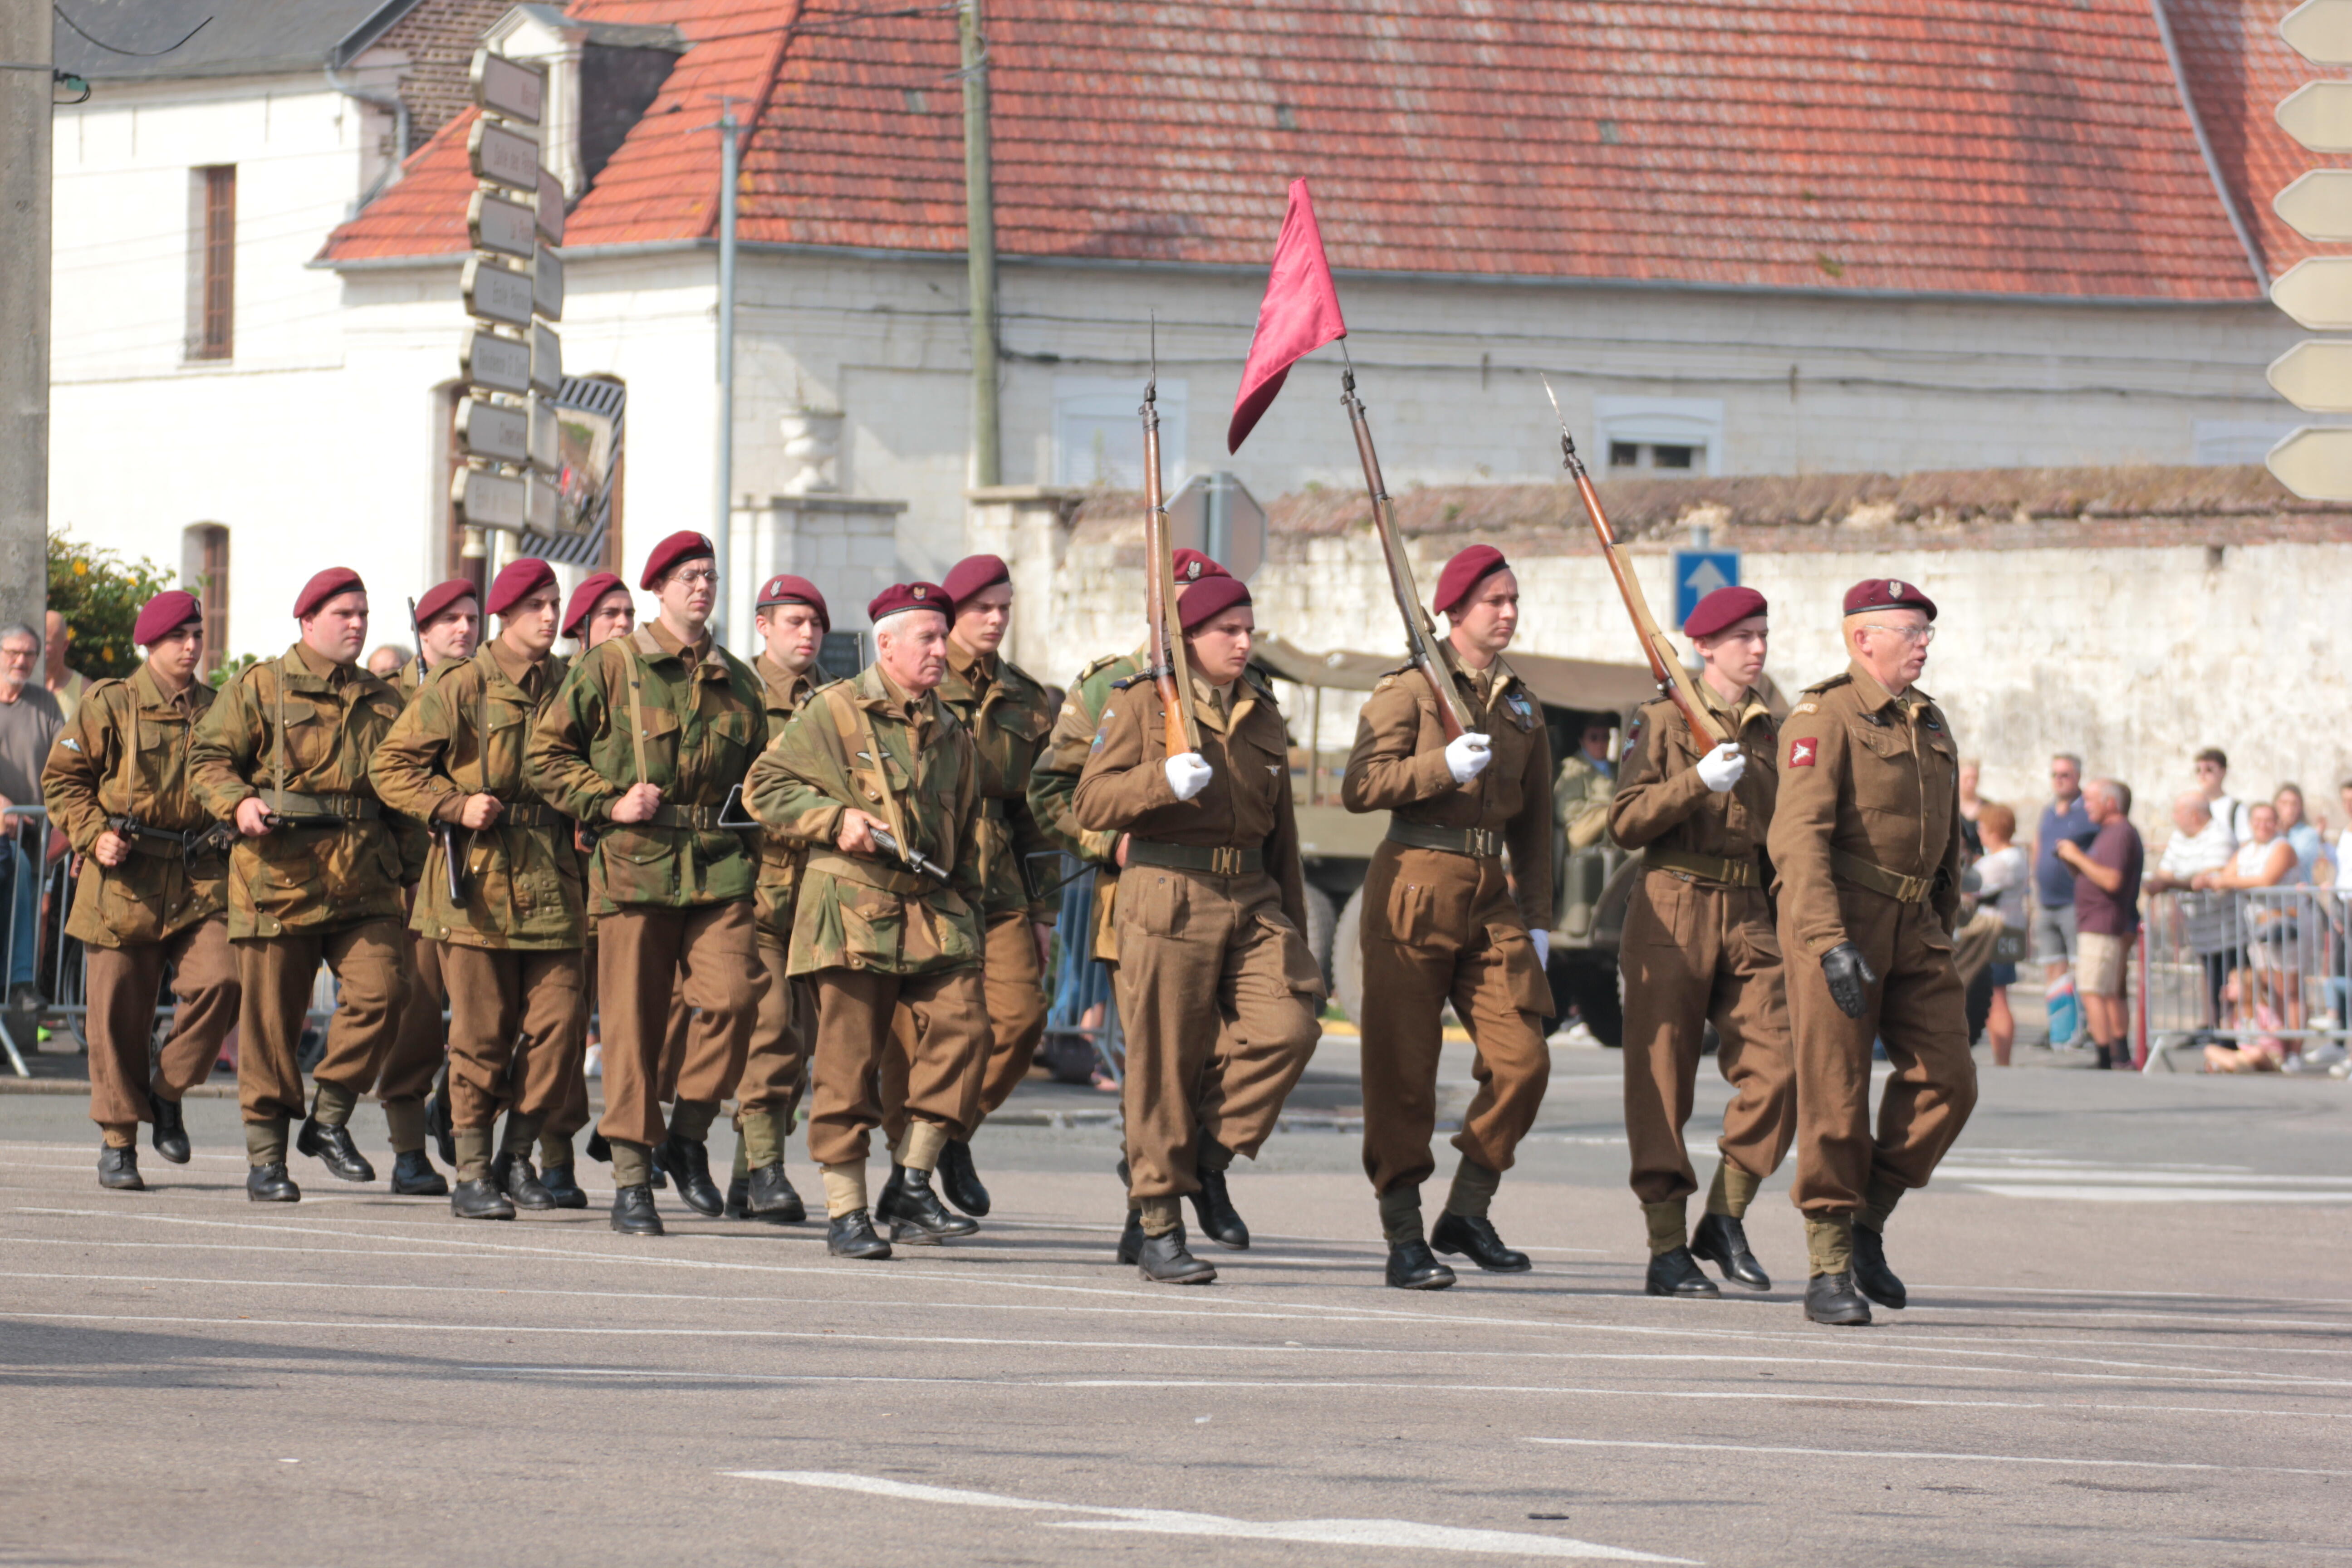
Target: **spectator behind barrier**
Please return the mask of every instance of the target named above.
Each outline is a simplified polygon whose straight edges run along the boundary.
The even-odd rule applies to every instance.
[[[2028,921],[2029,867],[2025,851],[2013,843],[2017,816],[2011,807],[1998,802],[1983,802],[1977,819],[1985,852],[1975,867],[1979,880],[1980,910],[1990,910],[2000,922],[2012,951],[2021,950]],[[1984,1032],[1996,1066],[2010,1067],[2016,1029],[2007,990],[2017,979],[2017,964],[1996,957],[1990,966],[1991,1005]]]
[[[5,993],[11,1008],[28,1011],[39,1004],[33,984],[37,950],[40,868],[44,862],[46,836],[32,826],[44,820],[9,814],[10,805],[38,806],[42,799],[38,777],[64,719],[57,700],[34,676],[41,659],[42,638],[31,626],[20,624],[0,627],[0,828],[7,837],[0,846],[0,952],[6,957]]]
[[[2084,790],[2084,804],[2095,834],[2087,848],[2070,839],[2060,842],[2055,852],[2074,873],[2077,934],[2077,987],[2098,1068],[2131,1066],[2133,1053],[2127,1042],[2128,1011],[2125,1002],[2126,961],[2136,943],[2139,920],[2137,905],[2145,852],[2138,835],[2128,820],[2130,792],[2120,781],[2104,778],[2093,781]]]
[[[2299,785],[2292,783],[2282,784],[2275,793],[2273,803],[2280,826],[2280,836],[2290,845],[2296,856],[2303,883],[2318,881],[2317,868],[2326,850],[2320,829],[2306,818],[2305,795]]]
[[[2283,948],[2292,947],[2295,924],[2288,910],[2259,908],[2249,911],[2248,963],[2230,977],[2224,997],[2231,1005],[2224,1016],[2240,1038],[2238,1046],[2209,1045],[2205,1049],[2206,1070],[2219,1072],[2276,1071],[2282,1067],[2290,1047],[2279,1037],[2255,1033],[2264,1028],[2300,1028],[2301,976],[2284,963]],[[2281,836],[2274,806],[2262,802],[2247,812],[2251,836],[2223,869],[2200,873],[2192,884],[2200,889],[2239,891],[2297,884],[2302,873],[2291,846]]]
[[[2241,844],[2252,837],[2248,805],[2226,792],[2226,779],[2229,764],[2226,754],[2218,747],[2209,747],[2198,752],[2193,763],[2200,790],[2215,817],[2226,826],[2233,844]]]

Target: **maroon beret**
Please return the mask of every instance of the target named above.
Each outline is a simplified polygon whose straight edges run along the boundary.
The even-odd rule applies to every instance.
[[[1759,592],[1747,586],[1724,586],[1703,596],[1684,625],[1685,636],[1696,638],[1713,636],[1750,616],[1767,615],[1767,601]]]
[[[331,567],[320,572],[309,580],[295,600],[292,615],[299,620],[311,616],[327,601],[342,593],[365,590],[364,583],[356,572],[345,567]]]
[[[1911,608],[1922,611],[1931,623],[1938,614],[1935,603],[1916,585],[1896,579],[1871,579],[1859,583],[1848,591],[1843,599],[1843,613],[1848,616],[1876,610],[1897,608]]]
[[[586,620],[597,603],[611,591],[625,589],[624,582],[613,573],[598,573],[583,580],[573,591],[564,609],[562,631],[565,636],[577,638],[584,636]]]
[[[202,606],[195,596],[183,590],[167,590],[154,595],[141,609],[134,626],[132,642],[142,647],[152,645],[192,622],[202,622]]]
[[[658,542],[648,555],[640,581],[641,589],[655,590],[662,578],[680,563],[698,557],[715,557],[715,547],[708,535],[689,530],[673,533]]]
[[[808,579],[787,574],[780,574],[767,580],[760,588],[755,604],[755,610],[788,603],[803,604],[815,610],[824,631],[830,632],[829,608],[821,592]]]
[[[504,615],[520,602],[544,588],[556,585],[556,578],[552,568],[543,558],[523,557],[511,562],[499,573],[491,584],[486,607],[491,615]]]
[[[415,619],[420,628],[430,624],[436,617],[450,610],[461,601],[478,597],[479,591],[469,578],[456,578],[436,584],[415,603]]]
[[[952,616],[952,601],[941,585],[922,582],[891,584],[869,602],[867,608],[870,623],[878,623],[888,616],[904,611],[921,609],[936,610],[944,616]]]
[[[1179,616],[1183,631],[1192,632],[1228,608],[1253,604],[1247,585],[1240,580],[1220,571],[1217,575],[1203,577],[1181,592],[1178,602]]]
[[[1174,579],[1180,589],[1204,578],[1231,575],[1223,566],[1202,552],[1187,547],[1174,550],[1171,557]]]
[[[1010,582],[1009,567],[1002,558],[992,554],[975,554],[965,558],[955,564],[940,584],[950,600],[959,605],[971,595],[991,587]]]
[[[1437,613],[1450,615],[1469,595],[1477,584],[1495,572],[1507,569],[1508,564],[1501,551],[1483,543],[1468,547],[1453,557],[1439,574],[1433,607]]]

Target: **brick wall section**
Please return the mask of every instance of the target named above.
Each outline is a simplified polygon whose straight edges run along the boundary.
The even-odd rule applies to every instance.
[[[417,150],[456,115],[471,105],[470,62],[486,29],[512,7],[509,0],[423,0],[383,34],[379,47],[406,53],[412,63],[399,91],[411,112],[410,136],[403,158]]]

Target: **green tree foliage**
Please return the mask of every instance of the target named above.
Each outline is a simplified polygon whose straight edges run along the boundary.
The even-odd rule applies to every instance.
[[[143,657],[132,642],[132,633],[140,608],[154,595],[173,585],[174,574],[148,559],[127,563],[116,551],[87,545],[58,531],[47,535],[47,607],[63,614],[69,632],[68,664],[90,679],[129,676]]]

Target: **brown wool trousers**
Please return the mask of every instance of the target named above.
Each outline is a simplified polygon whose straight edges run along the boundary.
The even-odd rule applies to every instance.
[[[770,1111],[788,1125],[798,1105],[807,1071],[816,1017],[815,994],[807,978],[787,975],[788,945],[763,929],[757,936],[760,961],[770,983],[760,1002],[745,1062],[736,1090],[739,1112]]]
[[[1874,1174],[1906,1189],[1923,1186],[1966,1123],[1977,1098],[1976,1070],[1967,1040],[1963,990],[1954,967],[1951,940],[1926,904],[1903,905],[1884,895],[1840,883],[1837,891],[1844,931],[1881,981],[1867,988],[1864,1016],[1849,1020],[1832,1002],[1819,964],[1782,929],[1797,1082],[1797,1171],[1791,1199],[1807,1215],[1833,1215],[1858,1211]],[[1869,1100],[1874,1036],[1883,1038],[1894,1070],[1885,1084],[1874,1136]]]
[[[423,939],[412,929],[403,931],[407,963],[408,984],[398,1028],[381,1065],[375,1097],[386,1104],[404,1101],[421,1102],[429,1092],[446,1056],[450,1023],[442,1016],[449,1000],[442,966],[444,944]]]
[[[504,1109],[538,1120],[562,1107],[582,1065],[577,1044],[583,1026],[586,1003],[580,951],[499,951],[452,943],[441,945],[441,965],[450,995],[450,1093],[453,1127],[488,1130]]]
[[[1540,1026],[1551,1005],[1549,990],[1499,861],[1384,843],[1376,850],[1365,886],[1361,929],[1364,987],[1360,1052],[1365,1118],[1362,1163],[1377,1194],[1423,1183],[1432,1174],[1443,1008],[1450,1002],[1474,1040],[1476,1090],[1452,1145],[1475,1163],[1498,1173],[1512,1167],[1517,1146],[1534,1123],[1548,1084],[1550,1059]]]
[[[121,1127],[151,1119],[149,1090],[174,1103],[209,1077],[240,1006],[237,966],[222,916],[215,915],[159,942],[112,948],[86,945],[87,1033],[91,1086],[90,1119],[102,1127]],[[166,965],[174,966],[172,989],[177,1001],[169,1035],[150,1071],[150,1051],[155,1011]]]
[[[816,998],[816,1020],[812,1055],[808,1144],[811,1160],[821,1165],[864,1163],[868,1154],[871,1131],[883,1123],[884,1108],[880,1080],[887,1061],[903,1054],[895,1038],[902,1026],[912,1046],[902,1094],[905,1115],[940,1126],[950,1139],[967,1138],[977,1116],[988,1037],[983,982],[978,966],[898,977],[844,967],[824,968],[811,976]]]
[[[1033,930],[1025,911],[995,916],[985,929],[982,974],[986,1031],[980,1104],[966,1136],[1003,1104],[1028,1072],[1043,1036],[1047,1007]],[[885,1058],[880,1083],[886,1114],[884,1126],[890,1147],[898,1148],[906,1126],[905,1096],[913,1043],[908,1019],[902,1015],[898,1029],[898,1047]]]
[[[1303,938],[1281,911],[1277,886],[1265,874],[1223,878],[1154,867],[1133,867],[1121,876],[1116,919],[1119,954],[1114,986],[1127,1043],[1123,1106],[1131,1199],[1180,1196],[1198,1190],[1197,1160],[1201,1138],[1211,1138],[1236,1154],[1255,1157],[1319,1039],[1320,973]]]
[[[395,918],[382,917],[345,928],[234,941],[240,986],[238,1081],[244,1121],[267,1123],[299,1118],[306,1110],[298,1051],[319,967],[323,961],[338,981],[338,1005],[329,1023],[325,1055],[312,1074],[313,1080],[361,1096],[375,1081],[383,1057],[391,1048],[408,987],[404,931]]]
[[[676,997],[696,1010],[677,1085],[678,1100],[716,1101],[724,1098],[740,1075],[753,1023],[768,979],[758,960],[752,902],[747,899],[682,908],[633,904],[598,919],[599,1002],[606,1110],[598,1126],[608,1140],[652,1145],[663,1141],[665,1128],[658,1098],[661,1054]]]
[[[1759,1181],[1778,1170],[1795,1134],[1797,1101],[1781,951],[1765,891],[1701,884],[1654,868],[1643,874],[1627,911],[1620,953],[1624,986],[1623,1092],[1633,1191],[1643,1205],[1685,1199],[1698,1188],[1685,1143],[1706,1022],[1713,1021],[1720,1037],[1716,1065],[1735,1093],[1725,1112],[1718,1147],[1724,1159]]]

